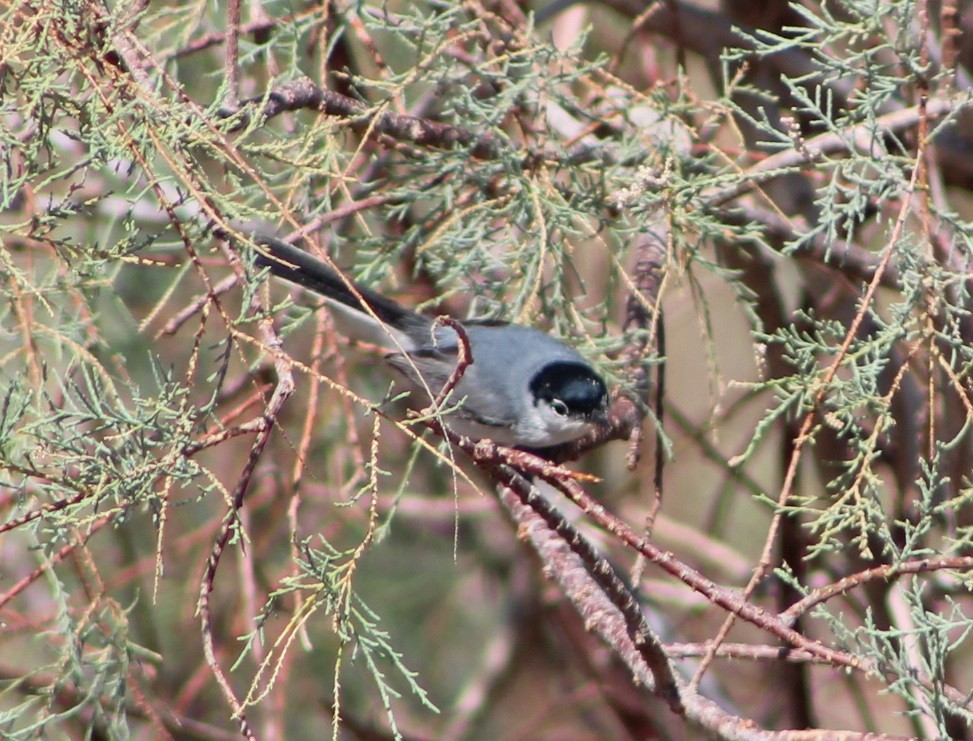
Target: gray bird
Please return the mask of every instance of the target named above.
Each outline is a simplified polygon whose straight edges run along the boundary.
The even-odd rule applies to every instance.
[[[532,449],[542,449],[572,441],[606,420],[608,401],[606,383],[580,353],[538,329],[496,322],[463,321],[473,360],[457,385],[451,398],[463,402],[445,418],[447,426],[457,434]],[[434,396],[441,390],[456,369],[458,357],[458,339],[455,331],[447,326],[435,326],[434,319],[405,308],[377,292],[355,285],[358,295],[327,264],[304,251],[267,235],[254,235],[258,248],[256,263],[278,277],[293,282],[322,296],[351,321],[350,337],[382,345],[391,351],[386,360],[419,388],[428,388]]]

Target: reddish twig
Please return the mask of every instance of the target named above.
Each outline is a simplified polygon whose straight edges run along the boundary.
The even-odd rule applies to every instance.
[[[169,319],[161,330],[156,334],[156,338],[165,335],[173,335],[190,319],[202,310],[205,305],[211,301],[211,296],[219,296],[229,291],[237,285],[239,280],[237,275],[233,274],[228,276],[213,286],[212,293],[208,292],[200,295],[185,307]]]
[[[214,587],[216,574],[221,558],[237,524],[237,512],[242,508],[256,464],[273,430],[274,424],[282,407],[293,391],[294,381],[289,362],[280,350],[280,342],[269,319],[264,319],[260,325],[265,346],[271,349],[278,375],[278,384],[260,420],[259,433],[251,447],[250,453],[232,496],[231,506],[225,517],[221,532],[213,546],[201,583],[198,610],[200,617],[204,651],[207,662],[223,693],[241,727],[241,731],[247,738],[256,739],[255,735],[247,720],[245,709],[237,697],[219,663],[214,650],[209,598]]]
[[[705,729],[720,738],[741,740],[821,741],[825,738],[858,741],[876,738],[873,734],[838,731],[814,732],[787,731],[771,732],[758,729],[751,720],[733,715],[706,698],[681,686],[672,669],[666,650],[649,631],[649,641],[640,646],[635,637],[645,618],[636,602],[631,612],[622,607],[631,594],[600,579],[604,571],[614,573],[597,553],[585,553],[590,545],[569,525],[533,485],[511,468],[490,470],[502,483],[501,499],[544,562],[546,571],[556,580],[584,620],[587,628],[599,634],[634,673],[636,681],[650,687],[670,702],[671,707],[693,725]],[[788,648],[756,647],[752,653],[768,659],[773,651],[782,659],[792,654],[798,661],[832,663],[810,651]],[[748,648],[731,646],[722,649],[728,656],[738,649],[743,656]],[[904,737],[886,735],[881,737],[887,741],[905,741]]]
[[[473,357],[469,339],[465,329],[459,321],[449,316],[437,316],[431,331],[434,333],[439,326],[446,326],[450,328],[456,333],[457,341],[457,360],[455,368],[437,395],[429,412],[434,412],[443,404],[459,383],[466,371],[475,361]]]
[[[467,452],[488,473],[492,465],[501,464],[509,465],[530,475],[539,477],[557,488],[574,502],[601,527],[631,548],[717,605],[794,646],[808,649],[836,666],[862,669],[862,662],[850,654],[831,649],[792,630],[775,616],[762,610],[745,599],[739,591],[722,588],[668,552],[660,549],[609,512],[586,492],[571,476],[565,475],[565,470],[536,455],[499,446],[489,441],[472,442],[456,439],[456,444]]]
[[[114,513],[103,516],[94,522],[85,534],[78,541],[69,543],[50,556],[46,561],[20,580],[4,593],[0,595],[0,609],[2,609],[6,604],[43,575],[51,568],[72,554],[78,548],[84,545],[90,537],[113,519]]]
[[[56,512],[79,503],[91,496],[91,492],[83,490],[71,498],[59,500],[31,511],[15,519],[0,525],[0,534],[14,530],[32,521],[52,512]],[[57,482],[63,486],[67,487],[70,481]],[[28,475],[39,476],[38,472],[32,472]],[[45,480],[54,480],[44,476]],[[77,481],[73,484],[77,487]]]
[[[258,19],[238,26],[238,35],[257,35],[280,26],[285,26],[318,14],[324,14],[328,11],[318,4],[307,9],[291,14],[275,18],[271,18],[265,15]],[[201,36],[187,44],[169,55],[168,59],[174,59],[201,51],[226,42],[226,32],[218,31]]]
[[[660,549],[609,512],[583,489],[571,473],[536,455],[499,446],[489,441],[474,442],[448,434],[451,441],[470,455],[485,474],[498,475],[495,465],[508,465],[527,474],[541,478],[569,497],[595,522],[620,541],[715,604],[796,648],[804,650],[814,657],[835,667],[843,667],[881,676],[881,669],[874,662],[861,659],[847,652],[830,648],[795,631],[777,616],[767,612],[750,602],[743,592],[720,587],[700,573],[675,557],[671,552]],[[964,708],[971,700],[953,687],[947,685],[938,687],[952,701]],[[919,676],[919,681],[927,688],[933,686],[928,678]],[[714,641],[708,645],[717,650],[720,642]]]
[[[889,580],[902,575],[923,573],[942,570],[970,571],[973,567],[973,557],[963,556],[937,556],[902,563],[885,565],[865,570],[848,576],[834,583],[815,590],[777,616],[786,624],[792,624],[798,617],[814,607],[871,581],[882,580]]]

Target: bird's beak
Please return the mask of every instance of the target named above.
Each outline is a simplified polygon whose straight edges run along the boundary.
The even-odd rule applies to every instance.
[[[610,420],[609,409],[606,407],[595,410],[590,417],[592,423],[599,426],[609,426]]]

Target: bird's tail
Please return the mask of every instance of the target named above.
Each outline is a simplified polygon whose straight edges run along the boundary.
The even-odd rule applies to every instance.
[[[430,319],[403,307],[379,293],[345,280],[324,262],[305,251],[273,237],[256,234],[253,238],[257,246],[256,266],[268,268],[273,275],[301,286],[370,318],[373,314],[381,323],[415,341],[428,332],[431,325]]]

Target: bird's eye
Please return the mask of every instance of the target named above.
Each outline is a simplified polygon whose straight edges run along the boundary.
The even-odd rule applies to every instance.
[[[563,401],[558,399],[554,399],[551,403],[551,407],[554,412],[558,415],[562,417],[566,417],[569,411],[567,404]]]

